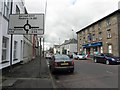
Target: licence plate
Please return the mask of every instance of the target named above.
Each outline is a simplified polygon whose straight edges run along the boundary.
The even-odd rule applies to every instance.
[[[61,65],[68,65],[68,63],[61,63]]]

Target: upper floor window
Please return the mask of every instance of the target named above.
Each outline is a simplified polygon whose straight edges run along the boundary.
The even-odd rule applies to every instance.
[[[9,10],[10,4],[9,0],[4,0],[4,13],[3,13],[6,18],[10,17],[9,16]]]
[[[107,28],[111,25],[110,18],[107,18],[106,21]]]
[[[16,14],[20,14],[20,10],[18,6],[16,4]]]
[[[99,32],[98,37],[99,40],[102,40],[102,32]]]
[[[107,38],[111,38],[112,37],[111,34],[111,30],[109,30],[111,29],[107,30]]]
[[[92,40],[92,36],[90,32],[88,35],[88,41],[91,41]]]
[[[92,31],[95,31],[95,26],[93,24],[92,29]]]
[[[96,39],[95,35],[94,33],[92,39],[93,37],[93,41],[97,40]]]
[[[101,30],[101,23],[99,21],[98,26],[98,30]]]

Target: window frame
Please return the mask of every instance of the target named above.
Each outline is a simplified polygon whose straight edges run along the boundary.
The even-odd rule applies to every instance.
[[[10,4],[9,0],[4,0],[4,9],[3,13],[4,17],[8,19],[9,17],[10,8]]]
[[[9,38],[8,38],[4,36],[3,35],[2,41],[2,62],[7,61],[9,60],[7,60],[7,56],[8,52],[7,54],[8,50],[8,44]],[[5,52],[5,54],[3,54],[4,50]],[[4,57],[4,55],[5,55],[5,56]]]
[[[14,53],[13,58],[16,59],[17,59],[17,48],[18,42],[16,41],[14,41]]]

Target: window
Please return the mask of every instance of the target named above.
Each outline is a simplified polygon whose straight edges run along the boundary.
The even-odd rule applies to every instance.
[[[99,32],[98,37],[99,40],[102,40],[102,32]]]
[[[90,32],[88,35],[88,41],[91,41],[92,40],[92,36]]]
[[[17,41],[14,41],[14,59],[18,58],[17,57]]]
[[[9,15],[9,8],[10,4],[9,0],[4,0],[4,13],[3,13],[5,17],[7,17],[8,19]]]
[[[101,30],[101,23],[99,21],[98,26],[98,30]]]
[[[108,45],[108,53],[112,53],[112,45]]]
[[[96,40],[95,35],[94,33],[92,39],[93,37],[93,41],[95,41]]]
[[[92,31],[95,31],[95,26],[92,26]]]
[[[20,14],[20,10],[18,6],[16,4],[16,14]]]
[[[111,30],[107,30],[107,38],[111,38]]]
[[[108,29],[110,25],[111,25],[110,20],[110,19],[109,17],[107,20],[106,18],[106,23]]]
[[[6,61],[7,57],[7,51],[8,47],[7,49],[8,43],[8,38],[7,38],[3,36],[2,47],[2,61]]]
[[[100,47],[100,52],[103,53],[103,47]]]

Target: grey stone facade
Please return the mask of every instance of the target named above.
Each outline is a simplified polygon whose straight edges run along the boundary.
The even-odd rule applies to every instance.
[[[78,38],[77,49],[78,53],[83,53],[81,52],[87,53],[89,52],[90,54],[94,54],[95,51],[97,51],[101,53],[111,53],[115,56],[120,56],[120,10],[118,10],[114,12],[93,23],[86,27],[82,29],[77,32],[77,40]]]

